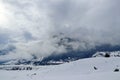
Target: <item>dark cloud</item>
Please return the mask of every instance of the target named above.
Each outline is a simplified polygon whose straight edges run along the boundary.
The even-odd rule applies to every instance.
[[[119,32],[120,28],[120,16],[119,3],[120,1],[116,0],[99,0],[101,1],[95,0],[45,0],[2,0],[0,3],[3,6],[0,6],[2,10],[0,16],[1,17],[0,21],[2,21],[0,24],[0,35],[0,45],[12,45],[16,47],[15,51],[10,52],[8,55],[1,56],[0,58],[1,60],[6,58],[6,59],[27,58],[27,59],[32,57],[30,56],[34,54],[36,55],[40,58],[51,55],[51,54],[55,52],[59,54],[65,52],[66,52],[66,50],[65,46],[60,46],[56,45],[59,39],[54,38],[51,36],[56,35],[57,35],[63,32],[64,36],[70,37],[79,40],[79,42],[74,43],[76,42],[66,43],[72,45],[75,49],[84,50],[93,48],[97,45],[109,44],[114,45],[120,45],[120,36]],[[22,55],[24,54],[25,56]]]

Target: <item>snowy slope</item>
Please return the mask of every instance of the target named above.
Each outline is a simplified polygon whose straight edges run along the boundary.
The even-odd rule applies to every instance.
[[[0,80],[120,80],[120,72],[114,72],[115,69],[119,69],[120,67],[120,58],[114,57],[106,58],[100,57],[95,58],[83,59],[76,61],[72,62],[59,65],[53,66],[34,66],[32,67],[37,68],[30,71],[22,70],[24,71],[12,71],[0,70]]]
[[[107,57],[105,56],[109,57],[107,56],[112,57],[120,57],[120,51],[115,51],[111,52],[105,51],[107,52],[97,52],[91,57]]]

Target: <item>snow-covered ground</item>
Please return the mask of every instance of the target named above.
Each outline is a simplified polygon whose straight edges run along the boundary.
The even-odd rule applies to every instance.
[[[31,70],[20,70],[16,71],[10,70],[6,71],[8,70],[0,70],[0,80],[120,80],[120,72],[114,72],[115,69],[120,69],[120,58],[118,57],[113,57],[107,58],[101,57],[98,57],[94,58],[83,59],[76,61],[72,62],[59,65],[47,66],[31,66],[35,69]]]
[[[120,51],[106,52],[108,51],[104,52],[97,52],[91,57],[120,57]]]

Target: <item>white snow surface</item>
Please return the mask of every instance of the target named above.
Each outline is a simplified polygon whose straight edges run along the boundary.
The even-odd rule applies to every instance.
[[[106,52],[108,51],[104,52],[97,52],[91,57],[105,57],[105,53],[106,54],[110,55],[110,57],[120,57],[120,51]]]
[[[120,80],[120,72],[114,72],[115,69],[120,69],[120,58],[118,57],[113,57],[107,58],[101,57],[98,57],[94,58],[83,59],[76,61],[72,62],[59,65],[43,66],[31,66],[35,69],[31,70],[27,70],[29,71],[25,70],[16,71],[10,70],[0,70],[0,80]],[[95,71],[94,67],[98,68]]]

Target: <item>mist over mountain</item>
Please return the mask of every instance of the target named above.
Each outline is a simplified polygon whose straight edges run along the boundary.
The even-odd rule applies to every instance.
[[[120,46],[118,45],[114,46],[107,44],[96,46],[95,47],[90,49],[88,46],[90,46],[86,43],[88,42],[84,42],[86,47],[88,47],[88,49],[84,48],[84,47],[82,48],[80,44],[81,42],[80,40],[64,36],[64,34],[60,33],[62,34],[52,36],[52,38],[55,42],[55,47],[54,51],[46,55],[42,54],[38,54],[42,52],[37,53],[32,52],[32,51],[34,48],[28,53],[32,53],[28,56],[29,55],[25,55],[23,58],[24,53],[23,55],[20,55],[23,57],[13,58],[9,57],[9,52],[13,52],[17,50],[16,49],[15,46],[9,46],[6,48],[0,51],[1,55],[0,56],[2,56],[4,58],[7,56],[8,56],[8,59],[3,59],[0,61],[0,64],[17,64],[15,65],[25,64],[42,65],[54,65],[63,63],[73,61],[80,59],[86,58],[90,58],[91,57],[98,52],[104,51],[103,52],[105,53],[106,51],[110,53],[113,51],[120,51]],[[37,46],[38,44],[42,46],[44,42],[38,42],[36,46],[39,47]],[[45,48],[43,48],[47,50],[49,49]],[[29,47],[30,46],[26,47],[29,48]],[[16,55],[18,55],[17,52]],[[35,51],[36,52],[36,48]],[[45,51],[41,51],[43,52]],[[83,49],[80,49],[81,48]]]
[[[14,60],[23,60],[32,61],[30,60],[47,61],[53,60],[57,61],[64,60],[86,58],[90,57],[95,53],[98,51],[119,51],[120,49],[120,26],[120,9],[119,11],[120,4],[119,6],[120,1],[118,0],[99,0],[101,1],[95,0],[1,0],[0,3],[0,62]]]

